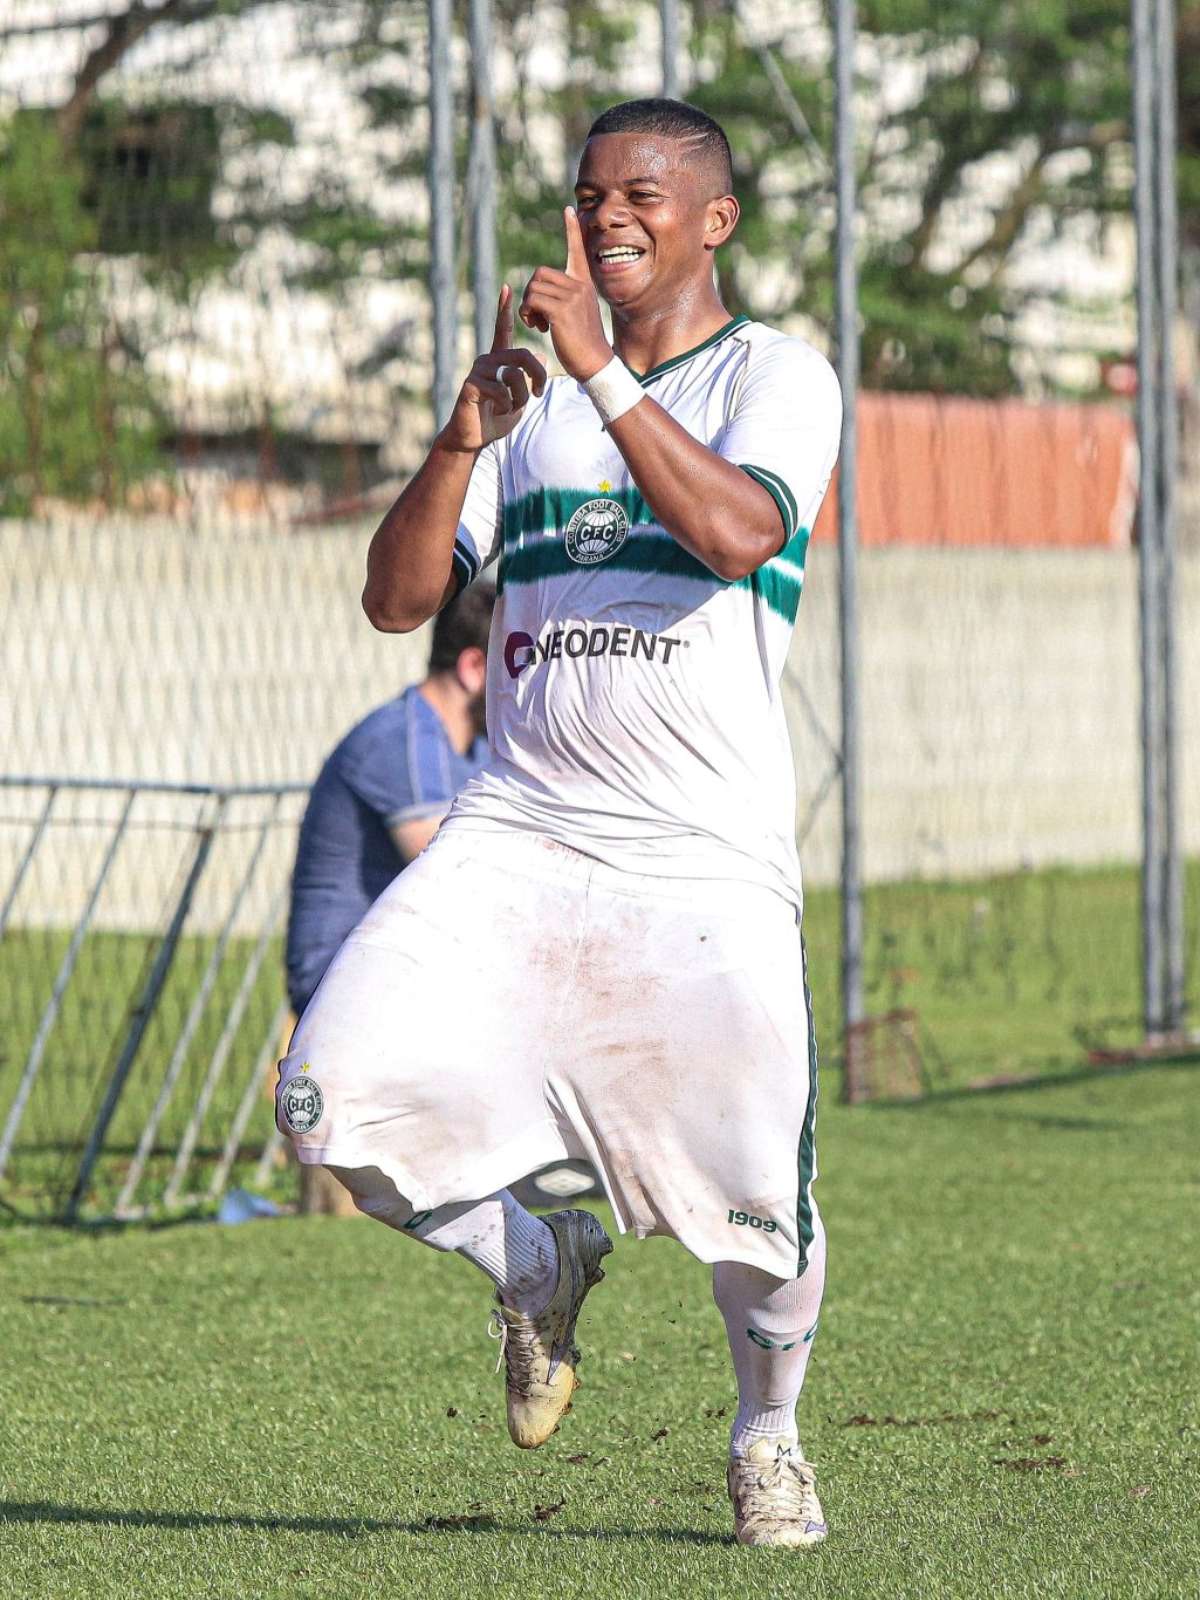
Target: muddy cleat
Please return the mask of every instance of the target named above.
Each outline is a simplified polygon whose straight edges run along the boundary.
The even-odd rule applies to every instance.
[[[737,1541],[744,1545],[810,1548],[826,1538],[827,1528],[815,1488],[814,1467],[802,1460],[797,1451],[768,1439],[757,1440],[744,1458],[730,1457],[726,1479],[733,1506]]]
[[[492,1313],[494,1336],[500,1337],[506,1373],[508,1430],[519,1448],[538,1448],[555,1432],[562,1416],[570,1410],[572,1397],[579,1383],[575,1370],[581,1358],[573,1340],[577,1318],[588,1291],[605,1276],[598,1263],[612,1250],[612,1242],[597,1219],[587,1211],[571,1209],[549,1214],[542,1219],[554,1233],[558,1250],[558,1285],[545,1309],[531,1317],[498,1301]]]

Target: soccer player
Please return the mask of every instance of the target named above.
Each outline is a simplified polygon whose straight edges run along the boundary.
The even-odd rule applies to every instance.
[[[792,766],[779,682],[802,584],[806,544],[836,457],[841,401],[832,369],[807,343],[727,312],[714,285],[713,258],[738,224],[727,139],[707,114],[675,100],[637,100],[610,109],[590,129],[566,226],[566,268],[539,267],[519,303],[524,324],[548,332],[566,376],[549,382],[534,354],[513,344],[513,300],[501,291],[493,348],[476,360],[425,462],[384,519],[370,547],[364,605],[377,628],[408,631],[496,561],[499,593],[488,658],[489,764],[462,791],[433,844],[377,903],[340,951],[282,1066],[278,1116],[305,1161],[329,1164],[368,1215],[478,1265],[495,1283],[512,1439],[538,1447],[554,1432],[576,1385],[575,1319],[611,1245],[597,1220],[581,1210],[532,1217],[504,1189],[518,1174],[562,1157],[586,1157],[600,1175],[621,1231],[671,1235],[714,1270],[714,1295],[727,1326],[739,1395],[727,1471],[737,1538],[748,1545],[814,1546],[827,1531],[794,1418],[825,1281],[824,1232],[812,1196],[816,1062],[801,935]],[[611,307],[611,344],[598,300]]]

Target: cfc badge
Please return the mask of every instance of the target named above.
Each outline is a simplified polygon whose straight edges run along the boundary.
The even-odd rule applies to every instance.
[[[291,1078],[281,1089],[279,1102],[282,1118],[288,1130],[296,1134],[304,1134],[312,1130],[320,1121],[324,1107],[323,1093],[316,1081],[304,1072]]]
[[[570,518],[565,531],[564,539],[567,556],[576,564],[593,565],[608,559],[624,544],[629,532],[628,516],[619,502],[610,498],[598,498],[586,502]]]

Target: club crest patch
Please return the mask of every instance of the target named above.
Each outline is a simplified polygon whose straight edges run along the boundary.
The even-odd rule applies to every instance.
[[[279,1104],[282,1118],[288,1129],[294,1134],[304,1134],[316,1127],[322,1117],[324,1106],[323,1092],[317,1082],[304,1072],[291,1078],[281,1090]]]
[[[625,510],[615,499],[603,497],[588,501],[573,514],[566,527],[564,539],[567,556],[577,565],[595,565],[609,558],[625,543],[629,531],[629,520]]]

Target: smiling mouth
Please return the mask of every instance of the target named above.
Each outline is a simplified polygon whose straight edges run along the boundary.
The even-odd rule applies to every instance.
[[[636,264],[646,253],[643,248],[631,246],[617,246],[606,248],[596,253],[595,259],[598,270],[606,273],[623,269]]]

